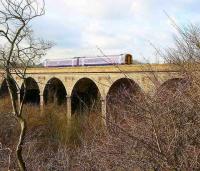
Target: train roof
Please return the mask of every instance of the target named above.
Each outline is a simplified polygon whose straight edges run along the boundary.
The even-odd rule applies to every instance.
[[[125,55],[127,54],[121,54],[117,55],[106,55],[102,56],[104,55],[100,56],[96,55],[98,56],[88,56],[76,57],[64,58],[50,59],[46,59],[43,61],[56,61],[70,59],[84,58],[101,58],[112,57],[116,57]]]

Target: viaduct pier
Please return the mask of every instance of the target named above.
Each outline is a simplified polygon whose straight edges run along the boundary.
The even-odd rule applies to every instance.
[[[126,85],[132,83],[135,87],[139,87],[142,92],[147,94],[154,95],[158,89],[167,84],[179,81],[182,77],[180,73],[176,67],[171,65],[165,64],[154,64],[152,65],[145,64],[141,65],[128,65],[106,66],[73,67],[49,68],[29,68],[26,75],[27,85],[27,89],[25,103],[32,103],[42,107],[47,104],[55,101],[59,105],[65,103],[67,108],[67,114],[69,118],[77,110],[84,110],[85,107],[90,107],[91,103],[88,103],[88,105],[81,105],[82,102],[90,101],[92,99],[99,99],[100,103],[102,116],[106,118],[107,99],[110,93],[115,92],[114,89],[116,89],[122,85]],[[19,101],[23,93],[23,81],[13,72],[13,78],[17,84],[20,89],[17,96]],[[0,93],[2,97],[6,92],[6,82],[4,78],[2,72],[0,79]]]

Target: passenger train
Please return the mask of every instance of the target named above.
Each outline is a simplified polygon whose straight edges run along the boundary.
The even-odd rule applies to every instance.
[[[128,65],[132,64],[132,55],[130,54],[122,54],[120,55],[111,55],[105,56],[87,57],[77,57],[65,59],[46,59],[43,63],[44,67],[62,67],[79,66],[95,66],[112,65]]]

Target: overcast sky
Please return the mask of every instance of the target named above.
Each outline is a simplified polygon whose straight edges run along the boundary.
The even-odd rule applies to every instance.
[[[55,42],[56,44],[47,54],[46,58],[61,58],[79,56],[84,56],[101,55],[97,47],[101,48],[105,54],[111,54],[132,53],[135,59],[142,61],[148,60],[150,62],[154,62],[158,60],[162,61],[162,59],[157,58],[155,54],[154,49],[150,44],[150,42],[160,49],[174,45],[172,35],[175,34],[175,30],[164,12],[165,11],[180,25],[192,23],[196,24],[200,24],[200,0],[46,0],[46,14],[41,18],[36,19],[33,25],[36,35]]]

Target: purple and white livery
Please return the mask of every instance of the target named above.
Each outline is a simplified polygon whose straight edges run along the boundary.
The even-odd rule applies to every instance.
[[[95,66],[112,65],[128,65],[132,64],[132,55],[128,54],[122,54],[120,55],[111,55],[105,56],[87,57],[77,57],[65,59],[46,59],[43,63],[44,67],[61,67],[78,66]]]

